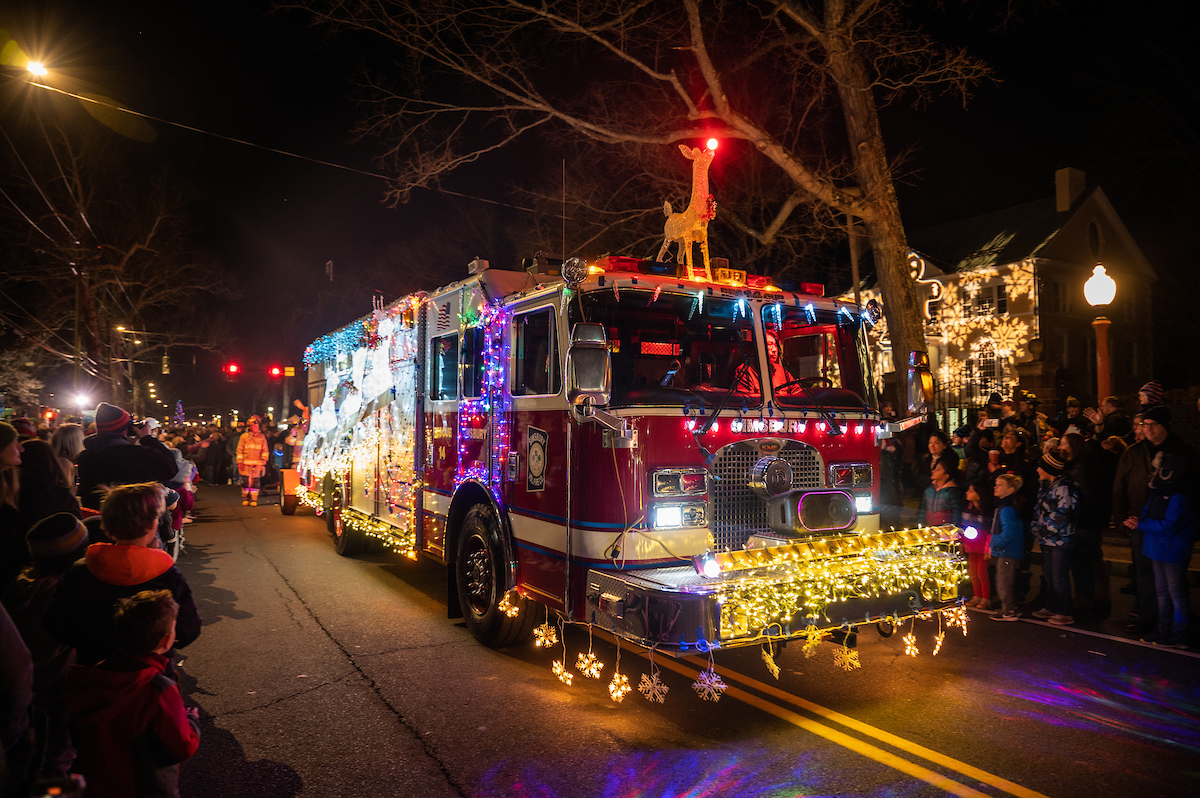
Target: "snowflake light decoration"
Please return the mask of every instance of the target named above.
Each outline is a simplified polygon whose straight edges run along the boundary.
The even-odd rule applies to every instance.
[[[904,654],[914,657],[918,655],[919,650],[916,644],[916,640],[915,636],[911,631],[902,638],[905,645]]]
[[[586,654],[581,651],[577,658],[576,667],[584,677],[590,678],[599,679],[602,671],[604,663],[598,660],[590,650]]]
[[[700,673],[692,687],[703,700],[717,702],[728,686],[710,666],[710,669]]]
[[[645,697],[648,701],[661,703],[665,703],[665,696],[670,688],[661,680],[658,672],[654,671],[651,675],[642,674],[638,689]]]
[[[520,611],[519,607],[515,606],[510,600],[510,597],[513,591],[510,591],[504,595],[497,608],[507,617],[516,617]]]
[[[571,686],[573,679],[573,675],[565,666],[563,661],[555,660],[552,665],[552,670],[555,676],[566,685]]]
[[[939,653],[944,641],[945,637],[945,632],[939,632],[935,638],[935,645],[932,653],[935,657]]]
[[[608,686],[608,691],[611,699],[617,703],[621,703],[625,697],[632,689],[626,676],[618,671],[614,675]]]
[[[555,645],[558,641],[557,633],[555,627],[547,623],[537,626],[534,630],[535,642],[535,646],[539,648],[547,648]]]
[[[836,665],[844,670],[849,671],[856,669],[861,668],[858,651],[844,646],[835,650],[834,655],[834,661]]]
[[[815,625],[810,625],[803,631],[803,652],[806,658],[810,658],[815,655],[817,648],[823,639],[824,635]]]
[[[963,635],[967,635],[968,614],[964,606],[959,605],[943,611],[947,626],[952,627],[956,626],[960,627]]]
[[[780,674],[780,667],[776,662],[771,651],[770,652],[765,646],[761,651],[762,658],[768,670],[774,678],[778,679]]]

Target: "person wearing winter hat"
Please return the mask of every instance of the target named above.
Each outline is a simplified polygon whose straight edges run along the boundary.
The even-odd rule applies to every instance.
[[[53,640],[45,631],[43,617],[63,573],[85,554],[88,544],[87,532],[78,518],[69,513],[58,513],[45,518],[31,528],[26,537],[27,548],[32,561],[4,591],[3,602],[29,648],[34,666],[32,711],[43,749],[38,778],[61,778],[66,776],[75,757],[68,726],[68,717],[63,699],[66,672],[74,660],[74,649]]]
[[[18,433],[20,440],[24,441],[37,438],[37,426],[32,420],[27,417],[17,417],[12,419],[12,425]]]
[[[131,426],[131,416],[123,409],[108,403],[101,403],[96,410],[96,434],[86,438],[77,462],[80,504],[98,510],[102,498],[101,485],[116,486],[150,481],[163,482],[172,479],[177,470],[173,456],[162,443],[155,438],[145,422]],[[129,436],[131,431],[139,439],[136,446]]]
[[[1144,437],[1127,448],[1118,462],[1113,488],[1113,518],[1115,526],[1129,530],[1136,595],[1137,622],[1126,627],[1135,632],[1156,632],[1158,605],[1154,566],[1144,552],[1144,533],[1138,522],[1149,495],[1149,483],[1156,470],[1154,459],[1160,453],[1174,455],[1182,464],[1184,491],[1189,497],[1194,496],[1197,477],[1200,472],[1196,449],[1170,430],[1172,418],[1168,408],[1161,405],[1151,407],[1143,413],[1140,429]]]
[[[1151,407],[1164,405],[1164,391],[1160,382],[1156,381],[1150,381],[1143,385],[1138,392],[1138,397],[1142,412]]]
[[[1074,623],[1070,575],[1071,555],[1077,529],[1078,507],[1078,491],[1072,479],[1065,472],[1065,465],[1055,453],[1045,453],[1038,462],[1037,471],[1043,485],[1037,496],[1031,529],[1040,547],[1045,584],[1043,608],[1034,612],[1033,616],[1057,625],[1068,625]]]
[[[1156,635],[1144,637],[1143,641],[1174,648],[1187,648],[1186,636],[1190,610],[1189,590],[1187,575],[1196,528],[1196,516],[1194,505],[1184,491],[1186,464],[1176,455],[1159,452],[1154,459],[1156,469],[1148,484],[1150,492],[1138,522],[1138,529],[1144,534],[1142,550],[1153,566],[1158,608],[1158,629]]]

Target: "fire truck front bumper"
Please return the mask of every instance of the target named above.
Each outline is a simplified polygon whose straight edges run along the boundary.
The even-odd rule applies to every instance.
[[[619,637],[649,647],[678,651],[757,644],[766,636],[777,640],[812,636],[814,629],[827,632],[879,621],[894,623],[957,605],[959,584],[966,579],[965,560],[959,548],[957,527],[949,526],[798,541],[788,545],[705,555],[693,565],[624,571],[594,570],[588,571],[587,620]]]

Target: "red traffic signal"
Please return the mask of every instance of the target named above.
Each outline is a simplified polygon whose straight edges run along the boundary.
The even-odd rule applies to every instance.
[[[282,376],[283,372],[282,368],[278,366],[273,366],[268,369],[268,373],[271,378],[276,379]]]
[[[240,373],[240,367],[236,362],[232,362],[225,365],[223,368],[227,381],[236,381]]]

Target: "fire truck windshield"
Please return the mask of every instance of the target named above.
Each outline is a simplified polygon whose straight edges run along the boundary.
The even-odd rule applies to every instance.
[[[621,289],[619,298],[610,289],[583,293],[570,303],[569,323],[588,321],[605,325],[612,362],[612,406],[680,406],[700,400],[709,405],[721,402],[730,393],[729,407],[758,408],[764,404],[761,356],[751,315],[762,309],[771,396],[765,397],[784,407],[821,406],[861,409],[868,397],[857,344],[860,326],[856,315],[840,324],[833,311],[782,310],[779,306],[758,301],[704,296],[702,303],[696,294],[663,291],[656,297],[651,290]]]

